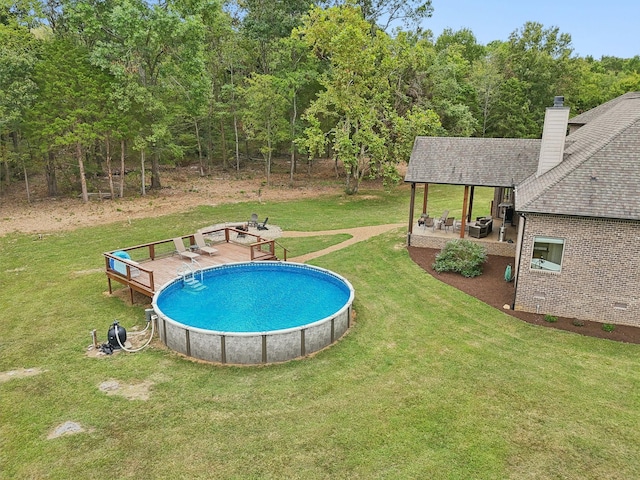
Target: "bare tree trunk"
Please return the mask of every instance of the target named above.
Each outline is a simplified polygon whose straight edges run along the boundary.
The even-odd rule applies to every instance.
[[[120,174],[119,197],[123,198],[124,193],[125,173],[125,141],[123,138],[121,141],[121,159]]]
[[[8,160],[4,159],[6,160],[1,164],[4,168],[5,177],[4,179],[4,183],[8,189],[10,182],[10,171],[9,164]]]
[[[80,142],[76,142],[76,154],[79,168],[82,196],[83,201],[86,203],[89,201],[86,178],[84,163],[82,149]]]
[[[147,195],[146,194],[146,187],[145,182],[146,184],[145,173],[145,150],[144,147],[141,151],[141,183],[142,187],[141,191],[143,196]]]
[[[5,137],[1,132],[0,134],[0,190],[0,194],[2,194],[4,190],[3,175],[3,168],[8,167],[7,155],[7,151]],[[8,178],[8,168],[6,172]]]
[[[27,169],[25,164],[23,162],[23,171],[24,175],[26,192],[27,196],[27,200],[29,204],[31,203],[30,194],[30,190],[28,178],[28,174]]]
[[[294,140],[295,136],[295,123],[297,116],[297,106],[296,95],[294,92],[293,101],[293,111],[291,121],[291,146],[290,163],[291,161],[290,170],[290,182],[293,182],[296,165],[295,144]]]
[[[234,125],[235,145],[236,169],[237,172],[239,172],[240,168],[239,145],[239,138],[238,134],[237,117],[234,111]]]
[[[203,176],[205,175],[203,158],[202,149],[202,144],[200,136],[199,127],[197,119],[194,119],[195,130],[197,142],[198,151],[198,155],[200,170],[200,175]]]
[[[232,100],[233,118],[235,141],[236,168],[237,173],[240,169],[239,146],[238,126],[237,115],[235,105],[235,90],[233,80],[233,66],[231,69],[231,76],[230,76],[232,88]]]
[[[52,151],[49,151],[45,160],[45,173],[47,185],[48,193],[49,197],[54,197],[58,195],[57,186],[56,168],[55,161],[55,157]]]
[[[152,169],[151,184],[151,188],[156,189],[161,189],[160,173],[159,166],[159,151],[157,147],[152,158]]]
[[[266,159],[266,175],[267,185],[270,185],[270,172],[271,168],[272,148],[271,124],[272,123],[268,122],[267,129],[268,134],[267,137],[267,150],[268,148]]]
[[[221,147],[221,151],[223,166],[223,170],[227,170],[229,167],[228,163],[226,135],[224,123],[224,119],[220,118],[220,131]],[[212,145],[210,150],[212,150]]]
[[[111,159],[110,140],[108,136],[105,141],[106,145],[106,162],[107,168],[108,178],[110,193],[110,198],[114,200],[115,194],[113,180],[113,176],[111,163]]]

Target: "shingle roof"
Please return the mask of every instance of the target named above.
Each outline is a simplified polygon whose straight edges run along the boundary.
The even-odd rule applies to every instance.
[[[536,171],[541,141],[537,139],[483,138],[438,137],[416,137],[408,168],[405,178],[405,182],[440,184],[469,185],[495,187],[499,186],[510,187],[519,183]]]
[[[631,92],[615,99],[572,119],[570,122],[584,125],[566,138],[564,158],[559,165],[538,177],[532,175],[516,187],[516,211],[640,220],[640,92]]]
[[[627,99],[637,97],[640,93],[638,92],[629,92],[604,103],[570,119],[569,122],[570,125],[584,125],[603,114],[612,108],[616,107],[619,103]]]

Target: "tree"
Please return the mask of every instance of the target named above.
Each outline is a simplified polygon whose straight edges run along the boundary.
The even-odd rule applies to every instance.
[[[517,124],[517,131],[507,132],[502,127],[495,131],[489,123],[487,131],[488,136],[519,136],[535,138],[540,136],[546,107],[551,105],[554,96],[562,94],[573,81],[571,65],[571,36],[565,33],[560,33],[558,27],[544,28],[540,23],[528,22],[521,28],[510,35],[508,42],[496,43],[493,50],[498,64],[506,79],[504,86],[500,92],[500,108],[494,109],[495,118],[507,119],[510,115]],[[517,116],[503,110],[502,106],[512,112],[517,109]]]
[[[142,190],[145,194],[144,176],[146,152],[152,151],[152,165],[151,188],[161,188],[159,165],[161,152],[168,152],[172,155],[180,155],[180,150],[174,142],[171,124],[176,118],[176,98],[184,99],[184,93],[202,80],[202,60],[203,38],[202,13],[210,7],[206,2],[182,3],[176,0],[162,3],[149,3],[142,0],[122,0],[106,3],[95,0],[84,0],[83,2],[71,3],[67,6],[69,27],[90,49],[92,62],[118,79],[118,88],[112,94],[118,98],[120,109],[127,113],[127,118],[136,119],[138,127],[128,131],[135,136],[132,144],[141,152]],[[184,85],[179,90],[176,85]]]
[[[279,40],[290,36],[292,30],[300,24],[303,15],[307,13],[313,2],[309,0],[237,0],[237,4],[241,18],[242,31],[246,39],[253,43],[257,51],[257,72],[266,74],[271,73],[274,49]]]
[[[433,9],[431,0],[414,0],[410,1],[400,0],[355,0],[346,2],[343,0],[330,0],[319,4],[329,7],[346,5],[349,6],[357,6],[360,10],[364,19],[372,24],[379,26],[384,32],[391,26],[399,23],[405,26],[417,26],[420,22],[426,18],[431,17]]]
[[[330,144],[336,159],[342,161],[346,172],[346,191],[350,194],[358,192],[360,180],[367,174],[385,174],[386,168],[375,168],[383,165],[389,160],[386,142],[388,138],[388,124],[387,119],[391,106],[387,77],[388,73],[384,59],[388,57],[390,38],[382,31],[372,33],[368,23],[363,19],[359,9],[352,7],[334,7],[326,10],[313,9],[299,33],[319,58],[326,59],[330,66],[329,71],[321,77],[320,83],[324,89],[306,111],[305,116],[310,125],[306,130],[306,146],[311,154],[318,154],[327,140]],[[323,118],[327,120],[331,126],[329,131],[322,131]],[[353,55],[353,51],[357,51],[359,55]]]
[[[247,86],[243,88],[242,93],[245,106],[242,113],[245,129],[249,138],[257,141],[260,145],[260,151],[265,161],[267,184],[270,184],[271,164],[273,153],[278,143],[288,137],[288,127],[285,115],[287,100],[283,93],[282,83],[272,75],[255,74],[247,80]]]
[[[33,138],[43,154],[47,154],[53,149],[63,149],[72,153],[77,163],[82,198],[87,203],[88,195],[85,162],[85,149],[93,144],[101,136],[102,130],[101,120],[104,114],[104,106],[107,102],[106,92],[110,90],[109,85],[111,78],[89,62],[89,52],[69,39],[55,37],[43,43],[43,61],[37,64],[35,71],[35,77],[38,88],[38,98],[29,113],[29,129]]]
[[[36,85],[32,79],[33,70],[37,60],[37,49],[35,39],[26,27],[21,26],[7,19],[7,24],[0,22],[0,190],[2,186],[2,166],[4,166],[4,179],[7,185],[10,181],[10,163],[17,163],[22,164],[26,182],[26,164],[27,158],[21,150],[20,139],[24,113],[34,100],[36,95]],[[29,191],[27,187],[27,196]]]
[[[274,69],[279,80],[284,96],[287,100],[289,115],[289,132],[287,137],[290,147],[290,181],[293,181],[296,165],[296,152],[299,144],[295,141],[300,135],[300,117],[299,112],[303,111],[310,102],[311,94],[317,93],[317,81],[320,65],[315,56],[311,55],[305,43],[297,36],[291,36],[280,40],[279,47],[275,56]],[[310,89],[305,98],[303,94],[306,89]],[[307,101],[301,101],[301,97]]]
[[[474,62],[472,66],[471,81],[474,87],[476,94],[477,115],[481,119],[479,123],[479,134],[483,137],[487,136],[488,131],[494,108],[499,99],[500,89],[505,80],[503,75],[498,66],[494,54],[490,52],[483,57]]]

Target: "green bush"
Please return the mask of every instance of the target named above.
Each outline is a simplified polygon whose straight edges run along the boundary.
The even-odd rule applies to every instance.
[[[608,324],[606,323],[602,325],[602,329],[607,332],[611,332],[615,330],[615,325],[612,324]]]
[[[487,259],[486,249],[481,245],[468,240],[460,239],[449,241],[437,256],[433,268],[438,272],[457,272],[466,277],[474,277],[482,274],[482,265]]]
[[[546,322],[553,323],[557,322],[558,318],[559,317],[548,314],[545,314],[544,317],[544,319]]]

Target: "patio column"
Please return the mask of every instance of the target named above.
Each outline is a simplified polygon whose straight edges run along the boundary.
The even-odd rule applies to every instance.
[[[407,243],[410,247],[410,240],[412,232],[413,223],[413,219],[415,203],[416,184],[412,181],[411,185],[410,208],[409,217],[408,234]]]
[[[467,206],[469,198],[469,186],[465,185],[463,201],[462,214],[461,224],[460,231],[460,238],[462,239],[464,238],[466,222],[467,212]]]
[[[429,184],[425,182],[424,187],[423,201],[423,205],[422,214],[427,213],[428,197],[428,188]]]

